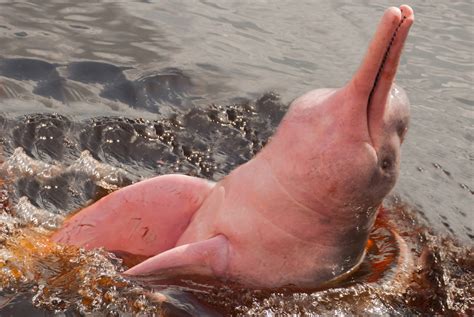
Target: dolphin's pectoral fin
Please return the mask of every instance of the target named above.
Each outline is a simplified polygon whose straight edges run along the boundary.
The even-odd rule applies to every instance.
[[[199,275],[208,275],[224,277],[228,262],[229,254],[229,243],[227,239],[224,235],[218,235],[209,239],[179,246],[152,257],[126,271],[124,275],[163,275],[167,276],[174,275],[194,274]]]
[[[52,236],[53,241],[89,248],[103,247],[108,250],[121,251],[131,254],[149,257],[174,247],[178,239],[189,223],[191,218],[209,194],[214,184],[206,180],[182,175],[165,175],[137,183],[114,192],[82,210],[65,222],[64,226]]]

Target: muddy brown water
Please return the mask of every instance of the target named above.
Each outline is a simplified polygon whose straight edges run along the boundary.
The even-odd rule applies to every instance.
[[[473,98],[474,65],[472,47],[474,41],[473,4],[469,1],[406,1],[414,8],[416,17],[398,72],[397,83],[406,89],[411,101],[411,127],[403,148],[400,180],[387,201],[384,216],[408,242],[416,264],[413,275],[398,286],[384,284],[397,265],[391,261],[394,246],[377,226],[371,237],[376,246],[358,277],[337,288],[325,290],[249,290],[216,281],[180,280],[165,286],[146,281],[127,281],[118,274],[125,267],[121,260],[103,251],[89,252],[50,244],[46,236],[70,213],[113,190],[152,175],[179,172],[217,180],[256,153],[271,135],[292,99],[313,88],[342,86],[356,69],[385,7],[400,4],[386,1],[359,2],[345,1],[151,1],[129,2],[114,1],[88,2],[42,1],[24,2],[0,1],[0,128],[1,164],[0,287],[0,316],[31,315],[126,314],[164,312],[171,314],[278,315],[285,314],[342,315],[471,314],[473,305],[473,243],[474,239]],[[152,289],[166,293],[170,302],[163,304]]]

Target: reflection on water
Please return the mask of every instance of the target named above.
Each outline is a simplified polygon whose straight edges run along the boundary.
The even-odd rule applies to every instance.
[[[313,88],[341,86],[357,66],[383,9],[392,4],[381,0],[365,5],[340,0],[328,2],[321,1],[279,2],[260,1],[124,2],[104,1],[97,3],[50,1],[31,3],[0,1],[0,136],[2,177],[0,242],[1,314],[38,314],[40,308],[76,311],[106,310],[119,313],[157,308],[178,309],[180,303],[192,303],[197,311],[210,313],[209,308],[235,313],[393,314],[466,312],[473,305],[472,242],[474,238],[472,143],[474,62],[472,52],[474,25],[472,21],[473,6],[469,1],[435,2],[409,1],[417,13],[398,75],[398,83],[405,88],[413,105],[410,132],[403,148],[401,177],[391,199],[395,201],[385,214],[411,247],[416,267],[411,283],[399,278],[405,292],[393,286],[383,289],[382,276],[346,288],[307,293],[284,290],[270,292],[244,290],[226,285],[213,286],[188,282],[167,290],[168,299],[175,304],[168,306],[141,281],[125,281],[117,273],[124,269],[120,261],[106,252],[86,252],[50,244],[45,237],[68,213],[120,187],[152,175],[179,172],[217,180],[238,165],[248,160],[264,145],[284,113],[288,101]],[[462,242],[441,238],[438,234],[448,234]],[[389,248],[383,248],[382,255],[390,256]],[[282,98],[264,92],[277,91]],[[378,272],[375,265],[366,272]]]

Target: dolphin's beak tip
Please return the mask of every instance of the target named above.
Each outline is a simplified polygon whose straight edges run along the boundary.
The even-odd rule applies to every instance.
[[[411,15],[413,14],[413,10],[409,5],[405,4],[404,4],[400,6],[400,10],[406,15]]]
[[[402,14],[405,19],[410,21],[413,22],[414,20],[414,12],[412,8],[408,5],[405,4],[400,6],[400,10]]]
[[[402,15],[401,10],[400,8],[394,7],[390,7],[386,9],[384,13],[383,19],[388,20],[387,17],[391,17],[389,18],[392,19],[400,20]]]
[[[405,23],[409,21],[410,23],[413,22],[414,18],[414,12],[412,8],[408,5],[404,4],[399,7],[400,8],[394,7],[390,7],[386,10],[384,14],[384,18],[386,21],[393,20],[393,24],[394,23],[398,24],[401,19],[405,20]]]

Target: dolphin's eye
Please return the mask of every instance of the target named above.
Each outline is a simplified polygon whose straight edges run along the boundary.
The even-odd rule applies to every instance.
[[[391,168],[393,164],[391,159],[387,158],[384,158],[382,161],[381,165],[382,169],[387,170]]]
[[[396,173],[397,167],[397,157],[395,149],[388,145],[384,145],[380,150],[378,156],[379,157],[378,164],[381,172],[386,176],[393,175],[395,171]]]

